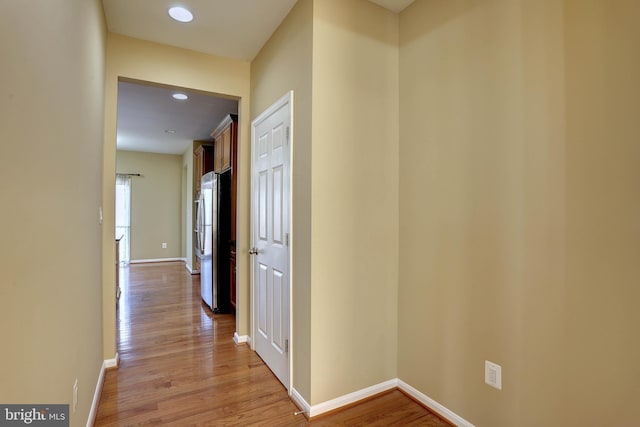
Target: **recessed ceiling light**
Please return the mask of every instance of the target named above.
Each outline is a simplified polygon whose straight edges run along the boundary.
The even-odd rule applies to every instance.
[[[166,130],[163,132],[170,134],[174,134],[177,132],[174,130]]]
[[[175,93],[171,96],[175,99],[178,100],[184,100],[188,99],[188,96],[186,94],[182,93]]]
[[[193,15],[190,11],[183,7],[177,6],[176,7],[172,7],[168,10],[168,14],[175,20],[181,22],[191,22],[193,19]]]

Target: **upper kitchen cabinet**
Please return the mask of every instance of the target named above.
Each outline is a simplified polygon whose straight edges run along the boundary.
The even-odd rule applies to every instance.
[[[215,151],[214,160],[214,171],[219,172],[232,168],[232,163],[234,160],[237,143],[237,115],[229,114],[212,133],[211,135],[214,140]]]
[[[214,146],[211,144],[202,144],[195,147],[194,152],[194,197],[196,197],[200,189],[200,182],[203,175],[214,170]]]

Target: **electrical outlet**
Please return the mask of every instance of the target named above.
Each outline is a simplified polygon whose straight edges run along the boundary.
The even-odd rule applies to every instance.
[[[165,242],[162,243],[162,248],[165,249],[167,248],[167,243]]]
[[[491,362],[485,360],[485,383],[499,390],[503,389],[502,388],[502,379],[501,366]]]
[[[77,406],[78,402],[78,380],[76,377],[73,387],[73,413],[77,412],[76,411]]]

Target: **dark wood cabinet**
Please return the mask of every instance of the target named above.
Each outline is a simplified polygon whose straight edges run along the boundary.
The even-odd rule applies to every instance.
[[[215,172],[219,173],[230,171],[231,175],[231,210],[230,214],[231,220],[231,227],[229,235],[229,242],[227,255],[229,260],[229,280],[231,303],[232,309],[235,310],[236,306],[236,226],[237,204],[238,148],[238,116],[234,114],[229,114],[218,126],[211,134],[214,141],[214,163],[213,167]]]
[[[230,252],[230,283],[231,287],[230,291],[231,301],[231,305],[234,311],[236,310],[236,254],[235,249]]]
[[[237,146],[237,115],[229,114],[218,126],[211,134],[214,141],[215,154],[214,159],[214,170],[217,172],[221,172],[231,168],[233,171],[234,161],[234,152],[238,151],[233,149]]]
[[[194,196],[197,197],[200,189],[201,177],[205,174],[214,170],[214,145],[210,144],[204,144],[197,146],[194,150]]]
[[[234,138],[235,129],[234,122],[229,115],[221,124],[222,128],[218,128],[214,134],[215,146],[214,169],[216,171],[223,171],[232,167],[232,146]]]

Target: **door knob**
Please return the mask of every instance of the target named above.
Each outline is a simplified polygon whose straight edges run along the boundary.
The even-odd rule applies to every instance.
[[[254,247],[249,250],[249,254],[252,255],[257,255],[259,253],[258,249]]]

